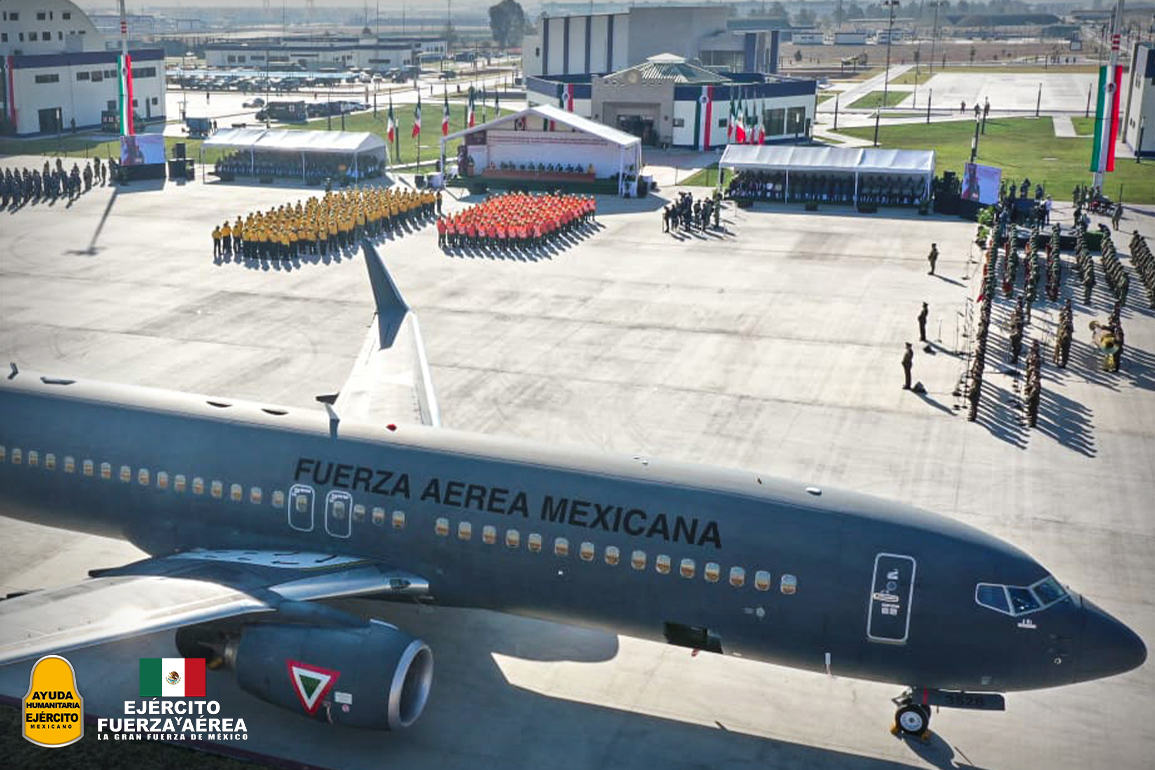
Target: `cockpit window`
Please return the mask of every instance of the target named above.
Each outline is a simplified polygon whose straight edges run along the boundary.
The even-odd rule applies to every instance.
[[[1030,589],[1019,587],[1007,587],[1014,614],[1017,615],[1032,611],[1039,608],[1039,604],[1030,590]]]
[[[1049,605],[1066,597],[1067,593],[1058,583],[1053,577],[1049,576],[1033,586],[1033,589],[1036,596],[1043,605]]]
[[[1067,598],[1067,592],[1053,577],[1048,576],[1029,587],[1015,586],[1006,586],[998,584],[980,583],[976,586],[975,601],[982,606],[1009,615],[1018,616],[1041,610]]]
[[[1009,606],[1004,587],[1000,585],[984,584],[979,584],[976,589],[976,602],[981,605],[999,612],[1010,614]]]

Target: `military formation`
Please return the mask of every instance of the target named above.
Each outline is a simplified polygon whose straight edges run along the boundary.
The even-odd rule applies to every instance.
[[[82,169],[78,162],[73,162],[71,169],[67,171],[62,160],[57,158],[54,165],[46,160],[42,169],[19,169],[5,168],[0,175],[0,199],[4,208],[13,207],[18,208],[30,203],[54,201],[62,198],[72,202],[97,185],[106,185],[110,172],[109,164],[103,163],[98,157],[86,162]]]
[[[1145,237],[1135,230],[1130,241],[1130,253],[1132,262],[1141,279],[1147,294],[1149,307],[1155,308],[1155,259]]]
[[[1129,276],[1118,258],[1109,230],[1105,227],[1101,227],[1101,265],[1108,285],[1118,305],[1125,306],[1130,284]]]
[[[356,247],[362,238],[374,239],[420,227],[429,222],[441,206],[440,192],[375,187],[358,187],[335,192],[328,191],[321,197],[312,196],[302,203],[286,204],[263,212],[256,211],[217,226],[212,233],[214,258],[231,257],[235,259],[288,260],[310,255],[323,256]]]
[[[553,194],[506,193],[489,198],[485,201],[450,216],[439,217],[437,222],[439,246],[444,250],[465,248],[502,252],[511,250],[526,251],[538,251],[593,223],[596,216],[596,201],[592,196]]]

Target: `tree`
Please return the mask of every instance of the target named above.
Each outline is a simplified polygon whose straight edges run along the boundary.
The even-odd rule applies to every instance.
[[[451,21],[447,21],[441,32],[441,37],[446,40],[447,49],[455,47],[459,41],[460,37]]]
[[[782,3],[777,1],[777,0],[771,4],[768,10],[767,15],[772,18],[788,18],[788,14]]]
[[[524,10],[517,0],[501,0],[501,2],[489,8],[490,28],[497,43],[504,48],[519,44],[524,36],[527,20]]]
[[[815,22],[815,15],[810,9],[802,8],[795,16],[794,24],[797,26],[812,26]]]
[[[845,10],[845,20],[856,20],[865,18],[865,11],[856,3],[851,3]]]

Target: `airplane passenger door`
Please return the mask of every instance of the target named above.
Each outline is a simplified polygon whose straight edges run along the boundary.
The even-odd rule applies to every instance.
[[[905,644],[908,638],[910,614],[917,561],[911,556],[883,553],[879,553],[875,560],[867,623],[867,636],[870,641],[889,644]]]
[[[328,534],[335,537],[348,538],[351,534],[351,520],[352,496],[348,491],[332,490],[327,494],[325,504],[325,529]]]

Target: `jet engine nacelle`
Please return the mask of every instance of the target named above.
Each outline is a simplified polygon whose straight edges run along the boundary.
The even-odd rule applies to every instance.
[[[269,703],[325,721],[363,728],[394,730],[412,725],[422,713],[428,698],[433,676],[433,657],[428,645],[388,624],[374,620],[364,627],[342,628],[290,625],[269,623],[246,625],[238,636],[230,639],[224,649],[225,663],[234,670],[241,689]]]

